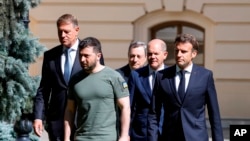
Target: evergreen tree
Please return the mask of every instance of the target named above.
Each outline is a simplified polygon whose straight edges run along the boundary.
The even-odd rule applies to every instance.
[[[40,2],[40,0],[0,0],[0,67],[0,141],[11,141],[15,140],[15,133],[13,129],[15,122],[19,120],[22,115],[32,113],[33,103],[33,97],[35,96],[37,87],[38,87],[40,80],[40,76],[33,77],[29,75],[28,68],[30,64],[35,62],[36,58],[40,56],[46,48],[43,45],[39,43],[38,39],[33,36],[29,29],[25,27],[24,19],[27,17],[30,9],[36,7]],[[33,136],[31,139],[34,140],[38,140]]]

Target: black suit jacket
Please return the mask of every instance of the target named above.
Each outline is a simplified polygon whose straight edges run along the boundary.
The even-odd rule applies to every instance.
[[[66,106],[67,98],[67,91],[68,85],[64,79],[62,70],[61,69],[61,56],[63,53],[63,47],[64,46],[60,45],[49,50],[44,53],[44,58],[42,68],[42,76],[41,80],[40,85],[37,91],[37,94],[34,99],[34,118],[37,119],[43,119],[46,117],[47,122],[52,121],[56,121],[63,120],[64,118],[64,111]],[[71,74],[71,76],[73,75],[82,69],[80,65],[79,58],[79,51],[78,49],[76,55]]]

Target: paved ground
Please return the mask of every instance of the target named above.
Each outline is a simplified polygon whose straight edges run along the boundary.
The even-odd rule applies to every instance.
[[[225,137],[224,141],[229,141],[229,130],[227,129],[225,129],[223,130],[224,134],[224,139]],[[48,138],[47,132],[44,132],[42,138],[41,136],[41,140],[39,141],[49,141]],[[212,141],[210,138],[209,141]],[[209,134],[210,134],[210,133],[209,132]]]
[[[48,138],[47,132],[43,132],[43,134],[40,140],[43,141],[49,141]]]

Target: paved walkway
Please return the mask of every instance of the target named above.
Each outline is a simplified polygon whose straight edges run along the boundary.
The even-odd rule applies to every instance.
[[[49,141],[48,138],[47,132],[44,132],[40,140],[41,141]],[[224,131],[224,138],[227,138],[225,139],[223,140],[225,141],[229,141],[229,131]],[[210,141],[212,141],[211,137],[209,140]]]
[[[49,141],[47,132],[45,132],[47,131],[43,132],[43,134],[40,140],[41,141]]]

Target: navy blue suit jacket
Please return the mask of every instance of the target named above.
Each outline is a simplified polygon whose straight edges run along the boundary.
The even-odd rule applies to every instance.
[[[139,69],[131,71],[131,74],[128,81],[128,85],[130,94],[131,108],[131,118],[130,135],[131,141],[150,141],[151,136],[152,136],[149,131],[151,129],[147,128],[149,127],[148,114],[151,107],[152,95],[152,91],[150,87],[149,78],[150,74],[149,73],[149,67],[148,65]]]
[[[223,141],[223,135],[222,131],[220,114],[216,91],[213,78],[213,75],[211,71],[197,65],[193,65],[192,71],[190,77],[189,83],[183,101],[181,101],[176,91],[175,83],[176,69],[175,65],[157,73],[155,85],[153,92],[153,96],[152,109],[153,109],[150,113],[149,119],[151,130],[151,134],[154,135],[153,139],[157,140],[157,132],[159,117],[161,112],[160,108],[162,103],[164,110],[164,118],[162,131],[162,135],[158,140],[171,141],[183,141],[183,136],[186,141],[208,141],[208,135],[206,125],[205,111],[205,107],[207,106],[209,119],[211,125],[211,129],[212,137],[213,141]]]
[[[37,94],[34,99],[34,109],[33,111],[35,120],[36,119],[40,119],[44,120],[46,117],[46,122],[54,129],[52,129],[55,135],[60,133],[61,131],[63,134],[63,127],[64,113],[66,105],[67,99],[67,91],[68,85],[64,79],[62,70],[61,69],[61,56],[63,53],[63,46],[59,45],[45,52],[44,55],[43,63],[42,68],[42,76],[41,80],[40,85],[37,91]],[[80,64],[79,57],[79,51],[78,49],[76,55],[75,59],[71,73],[71,77],[73,75],[82,69]]]
[[[131,70],[129,66],[129,64],[126,65],[118,69],[115,70],[117,71],[122,75],[126,82],[128,82],[129,77],[131,72]]]

